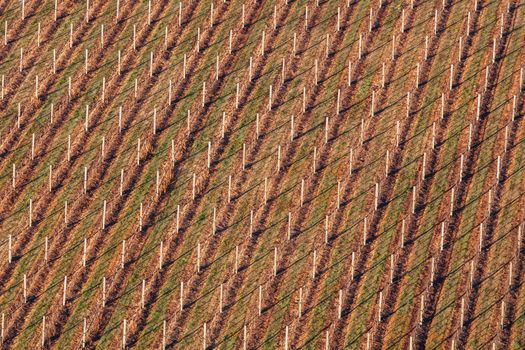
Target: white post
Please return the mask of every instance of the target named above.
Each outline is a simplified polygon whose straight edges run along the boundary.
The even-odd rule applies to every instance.
[[[142,279],[141,294],[141,308],[144,309],[145,305],[145,279]]]
[[[348,63],[348,80],[347,85],[350,86],[351,86],[352,80],[352,63],[350,60]]]
[[[43,349],[45,346],[45,336],[46,320],[46,316],[43,316],[42,318],[42,322],[41,339],[41,345]]]
[[[274,277],[277,276],[277,257],[278,259],[277,253],[278,255],[277,251],[277,247],[274,247],[274,254],[273,271],[273,275]]]
[[[65,306],[67,299],[67,275],[65,275],[64,278],[63,288],[63,292],[62,305]]]
[[[338,319],[341,319],[342,315],[342,311],[343,297],[343,293],[342,289],[339,289],[338,294]]]
[[[86,267],[87,257],[87,237],[84,237],[83,246],[83,253],[82,264],[84,268]]]
[[[351,280],[355,279],[354,278],[355,266],[355,252],[352,252],[351,259]]]
[[[301,286],[299,290],[299,294],[298,311],[298,318],[301,318],[302,316],[302,304],[303,290]]]
[[[121,268],[124,268],[125,264],[125,255],[126,245],[126,241],[125,238],[122,242],[121,257]]]
[[[8,263],[11,263],[12,261],[12,234],[9,234],[8,237]]]
[[[379,292],[378,309],[378,322],[380,322],[382,321],[381,317],[382,313],[382,308],[383,296],[383,292],[381,291]]]
[[[29,202],[29,227],[32,227],[32,200],[30,197]]]
[[[367,217],[364,217],[363,222],[363,245],[366,245],[367,243]]]
[[[316,276],[316,263],[317,253],[315,249],[313,250],[312,265],[312,279],[315,280]]]
[[[391,58],[392,62],[395,58],[396,54],[395,45],[396,41],[396,37],[394,33],[392,36],[392,43]]]
[[[184,283],[182,280],[180,283],[180,293],[179,298],[180,310],[182,313],[184,306],[183,298],[184,296]]]
[[[104,200],[103,203],[103,214],[102,223],[102,227],[103,231],[105,229],[106,215],[106,200]]]
[[[262,285],[259,285],[258,296],[258,311],[259,317],[262,313]]]
[[[24,303],[27,303],[27,276],[24,272],[23,277],[23,293]]]
[[[122,328],[123,326],[122,335],[122,349],[125,349],[126,347],[127,328],[127,320],[125,319],[124,318]]]

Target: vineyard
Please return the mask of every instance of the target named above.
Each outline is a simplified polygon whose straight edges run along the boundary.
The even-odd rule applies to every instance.
[[[525,1],[503,0],[0,0],[0,348],[11,349],[415,349],[525,349],[525,209]]]

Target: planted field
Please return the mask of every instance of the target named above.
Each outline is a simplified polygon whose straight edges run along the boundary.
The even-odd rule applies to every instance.
[[[0,0],[0,341],[2,348],[273,349],[525,349],[525,226],[524,222],[525,102],[525,4],[517,0],[373,0],[324,1],[318,0],[153,0]]]

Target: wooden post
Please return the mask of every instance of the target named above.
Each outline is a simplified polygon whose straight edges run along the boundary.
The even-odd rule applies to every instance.
[[[401,33],[404,33],[405,31],[405,10],[403,7],[401,15]]]
[[[509,279],[508,284],[509,288],[511,288],[513,280],[513,264],[511,260],[509,263]]]
[[[432,257],[431,262],[431,269],[430,282],[430,286],[433,286],[435,270],[435,259],[436,258]]]
[[[476,121],[478,121],[480,120],[481,108],[481,95],[482,94],[478,93],[477,100],[477,104],[476,117]]]
[[[367,241],[367,217],[364,217],[363,222],[363,245],[365,245],[366,247]]]
[[[354,280],[355,266],[355,252],[353,251],[351,255],[351,278],[352,282]]]
[[[142,279],[141,292],[141,308],[144,309],[145,305],[145,279]]]
[[[228,177],[228,203],[232,202],[231,201],[231,197],[232,181],[232,177],[230,174]]]
[[[125,255],[126,245],[126,241],[125,238],[122,242],[121,257],[121,268],[124,268],[125,264]]]
[[[483,223],[480,223],[479,228],[479,252],[481,252],[483,248]]]
[[[223,311],[223,283],[220,284],[219,295],[219,313],[222,313]]]
[[[341,319],[342,315],[342,311],[343,297],[343,293],[342,289],[339,289],[338,294],[338,319]]]
[[[84,237],[83,246],[83,253],[82,264],[84,268],[86,267],[87,259],[87,237]]]
[[[120,177],[120,184],[119,188],[120,192],[120,196],[124,195],[123,194],[123,186],[124,176],[124,172],[123,168],[121,168]]]
[[[236,88],[236,101],[235,108],[238,109],[239,107],[240,91],[239,83],[237,81]]]
[[[261,56],[264,56],[265,52],[265,32],[266,31],[262,30],[261,43]]]
[[[492,54],[492,63],[495,63],[496,57],[496,38],[493,39]]]
[[[138,138],[137,143],[137,166],[141,165],[140,164],[140,153],[141,143],[140,138]]]
[[[19,68],[19,72],[22,72],[23,68],[23,49],[21,46],[20,51],[20,59]]]
[[[167,321],[165,320],[163,320],[162,337],[162,350],[165,350],[166,346],[166,341],[167,325]]]
[[[359,36],[358,47],[358,60],[361,60],[362,56],[362,35],[360,32]],[[327,42],[328,40],[328,35],[327,37]]]
[[[139,209],[139,232],[142,231],[143,221],[143,204],[141,201]]]
[[[290,120],[290,141],[293,141],[294,139],[294,115],[291,115]]]
[[[454,186],[451,190],[450,203],[450,216],[452,216],[454,211],[454,198],[455,190]]]
[[[70,23],[69,43],[69,47],[72,48],[73,46],[73,23]]]
[[[31,159],[34,160],[35,152],[35,133],[32,133],[32,137],[31,150]]]
[[[276,277],[277,275],[277,262],[278,256],[277,247],[274,247],[274,253],[273,270],[273,276]]]
[[[180,224],[180,206],[178,203],[176,213],[176,232],[174,233],[178,233],[179,232]]]
[[[181,26],[182,18],[182,1],[180,1],[179,4],[179,10],[178,23],[179,27]]]
[[[292,52],[293,56],[295,56],[297,52],[296,48],[297,46],[296,41],[297,43],[297,36],[296,32],[294,32],[293,37],[293,48]]]
[[[351,86],[352,80],[352,63],[350,60],[348,63],[348,80],[347,85],[350,86]]]
[[[250,211],[250,217],[249,234],[250,238],[254,237],[253,236],[253,223],[254,213],[253,209],[251,210]]]
[[[379,183],[377,182],[375,183],[374,200],[374,210],[376,210],[378,209],[379,191]]]
[[[196,251],[197,251],[196,262],[196,269],[199,274],[200,272],[200,262],[201,246],[199,241],[197,244]]]
[[[242,15],[241,28],[244,28],[245,26],[245,5],[243,2],[242,7]]]
[[[439,10],[435,9],[434,14],[434,34],[436,37],[437,33],[438,17],[438,11]]]
[[[316,276],[316,263],[317,253],[315,249],[313,250],[312,265],[312,279],[315,280]]]
[[[385,68],[386,66],[384,61],[382,64],[382,70],[381,87],[384,88],[385,86]]]
[[[302,316],[302,305],[303,291],[302,287],[300,287],[299,292],[298,310],[298,318],[301,318]]]
[[[66,200],[64,203],[64,223],[67,227],[68,221],[68,203]]]
[[[102,137],[101,148],[101,157],[103,161],[105,158],[105,136]]]
[[[392,34],[392,54],[390,55],[390,59],[393,61],[396,57],[396,35],[394,34]]]
[[[429,48],[428,35],[426,35],[425,38],[425,43],[424,60],[427,61],[428,59],[428,52]]]
[[[258,315],[260,316],[262,313],[262,285],[259,285],[258,294]]]
[[[512,121],[514,122],[516,117],[517,101],[516,95],[513,95],[513,99],[512,112]]]
[[[443,251],[444,247],[444,241],[445,225],[445,221],[441,222],[441,234],[440,247],[440,251]]]
[[[279,172],[281,167],[281,145],[279,145],[277,151],[277,167],[276,171]]]
[[[405,233],[406,224],[406,220],[404,219],[402,219],[401,231],[400,248],[403,249],[404,249]]]
[[[426,172],[426,152],[423,153],[422,162],[421,179],[423,181],[425,180]]]
[[[234,274],[236,274],[238,273],[239,263],[239,247],[240,246],[236,245],[235,250],[235,259],[234,270]]]
[[[371,101],[371,117],[374,117],[375,113],[375,92],[376,91],[372,90]]]
[[[416,81],[415,88],[418,89],[420,84],[419,83],[420,67],[420,63],[417,63],[416,66]]]
[[[86,342],[87,324],[87,320],[85,316],[83,319],[82,340],[82,348],[85,348],[86,346]]]
[[[11,263],[12,261],[12,234],[9,234],[8,237],[8,263]]]
[[[350,148],[349,157],[349,176],[352,176],[353,170],[353,148]]]
[[[330,34],[328,33],[326,33],[326,57],[327,59],[329,55],[330,57]],[[360,33],[359,35],[361,35]]]
[[[329,130],[328,132],[329,124],[329,117],[325,117],[325,144],[328,143],[328,138],[329,138],[328,134]]]
[[[315,175],[316,171],[316,164],[317,152],[317,148],[318,147],[314,146],[313,153],[313,172]]]
[[[44,261],[47,262],[48,260],[48,236],[46,235],[44,239]]]
[[[463,328],[464,324],[464,319],[465,301],[463,296],[461,299],[461,304],[460,321],[460,327]]]
[[[273,18],[273,30],[276,30],[277,24],[277,6],[274,5]]]
[[[101,42],[101,47],[104,47],[104,24],[101,24],[101,38],[100,36]]]
[[[183,295],[184,297],[184,283],[182,280],[180,283],[180,293],[179,297],[180,311],[182,312],[184,308]]]
[[[272,109],[272,85],[270,85],[269,88],[269,92],[268,107],[268,111],[271,111]]]
[[[264,182],[264,204],[267,204],[268,196],[268,179],[269,178],[265,177]]]
[[[341,182],[339,179],[337,182],[337,197],[336,208],[339,209],[340,209],[340,204],[341,204],[340,200],[341,194]]]
[[[86,104],[85,115],[85,132],[88,132],[89,124],[89,104]]]
[[[24,303],[27,303],[27,277],[25,273],[23,275],[23,293]]]
[[[83,187],[85,195],[87,192],[87,168],[88,167],[84,166],[84,182]]]
[[[150,52],[149,72],[150,77],[154,76],[153,75],[153,51]]]
[[[394,254],[391,254],[390,257],[390,276],[389,280],[391,285],[393,283],[395,267],[395,263],[394,261],[395,257]]]
[[[414,185],[412,189],[412,214],[415,214],[415,212],[417,204],[417,197],[416,186]]]
[[[325,218],[325,244],[328,244],[329,237],[328,222],[328,215],[326,215]]]
[[[431,147],[433,151],[435,149],[436,139],[436,124],[437,123],[433,122],[432,127],[432,134]]]

